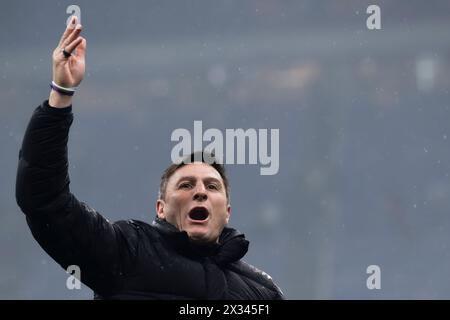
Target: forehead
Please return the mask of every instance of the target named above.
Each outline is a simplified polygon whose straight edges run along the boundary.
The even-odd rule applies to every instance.
[[[200,162],[192,162],[194,163],[187,164],[181,167],[175,171],[173,175],[169,178],[168,184],[175,183],[180,179],[184,177],[194,177],[198,179],[213,178],[217,179],[222,182],[222,178],[217,170],[211,166],[207,164]]]

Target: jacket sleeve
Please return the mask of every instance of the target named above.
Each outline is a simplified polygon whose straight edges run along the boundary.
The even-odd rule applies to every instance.
[[[126,249],[127,237],[119,226],[110,222],[96,211],[77,199],[70,191],[69,184],[67,146],[69,129],[73,121],[72,106],[60,109],[50,107],[47,101],[36,108],[27,127],[20,152],[16,183],[16,200],[21,209],[25,213],[27,222],[35,239],[50,256],[65,269],[71,265],[79,266],[81,273],[81,281],[94,290],[100,292],[108,292],[114,284],[113,280],[118,274],[122,274],[123,262],[128,253]]]

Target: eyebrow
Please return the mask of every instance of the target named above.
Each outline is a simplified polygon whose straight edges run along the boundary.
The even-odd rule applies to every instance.
[[[182,176],[184,177],[180,177],[177,181],[176,184],[178,184],[182,181],[185,180],[192,181],[196,181],[197,179],[196,177],[192,176]],[[222,182],[218,179],[214,177],[207,177],[202,180],[204,181],[214,181],[219,183],[222,184]]]

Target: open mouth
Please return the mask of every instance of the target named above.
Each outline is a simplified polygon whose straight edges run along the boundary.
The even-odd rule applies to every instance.
[[[209,211],[204,207],[196,207],[192,209],[191,209],[189,213],[189,217],[191,220],[198,221],[202,221],[206,220],[209,216]]]

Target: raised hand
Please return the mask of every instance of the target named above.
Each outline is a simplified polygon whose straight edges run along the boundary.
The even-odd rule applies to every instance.
[[[53,80],[55,84],[61,87],[68,88],[76,87],[80,84],[84,77],[85,71],[86,40],[82,37],[80,35],[82,28],[81,24],[78,24],[76,16],[74,16],[68,25],[61,38],[58,45],[54,51],[52,56],[53,62]],[[52,89],[49,98],[49,106],[60,108],[66,107],[72,104],[72,97],[57,92]]]
[[[64,87],[77,87],[81,82],[85,73],[85,63],[86,41],[80,34],[82,30],[81,24],[77,24],[77,18],[74,16],[62,36],[58,45],[53,53],[53,81],[58,85]],[[66,55],[63,53],[65,49]],[[65,56],[69,54],[71,56]]]

